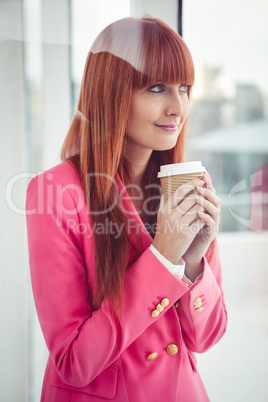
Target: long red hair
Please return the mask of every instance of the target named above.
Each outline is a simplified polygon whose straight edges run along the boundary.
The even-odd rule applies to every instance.
[[[109,209],[117,196],[115,188],[110,178],[115,178],[118,173],[124,185],[131,183],[132,175],[124,154],[127,122],[131,103],[132,91],[161,82],[169,84],[181,83],[189,86],[189,94],[194,81],[194,66],[189,50],[181,37],[162,21],[148,17],[140,19],[126,18],[113,23],[104,29],[96,39],[88,55],[85,67],[77,110],[62,148],[62,160],[70,160],[79,172],[86,197],[91,211],[107,210],[107,214],[92,214],[93,223],[104,223],[107,219],[121,226],[128,218],[118,203]],[[96,265],[95,270],[95,285],[93,297],[94,308],[99,308],[104,297],[108,297],[112,307],[117,308],[122,290],[125,272],[129,264],[129,243],[126,225],[119,238],[110,233],[95,236]],[[184,146],[186,122],[173,149],[166,151],[153,151],[150,161],[142,181],[147,184],[160,184],[156,176],[161,164],[184,162]],[[156,222],[157,210],[157,200],[150,205],[156,213],[150,215],[150,223]],[[149,190],[147,196],[155,200],[158,197],[151,197],[153,191],[159,194],[159,190]],[[87,173],[91,173],[89,182]],[[138,249],[136,255],[140,255]]]

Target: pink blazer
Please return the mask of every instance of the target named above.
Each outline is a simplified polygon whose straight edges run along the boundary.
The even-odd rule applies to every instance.
[[[226,329],[226,313],[221,284],[221,268],[217,249],[212,260],[204,259],[204,273],[202,279],[190,286],[173,276],[149,249],[152,239],[140,219],[131,201],[127,198],[121,182],[117,179],[124,198],[124,206],[128,212],[130,225],[130,259],[134,252],[136,241],[136,229],[141,233],[143,253],[128,269],[125,276],[122,314],[121,318],[111,314],[106,299],[97,311],[92,312],[90,297],[94,281],[94,243],[92,221],[85,201],[78,174],[69,162],[64,162],[36,177],[29,184],[26,204],[29,253],[33,293],[42,331],[49,351],[49,357],[45,374],[41,398],[41,402],[84,402],[112,400],[118,402],[197,402],[209,401],[197,369],[194,352],[202,353],[219,341]],[[158,313],[154,313],[159,303],[164,309]]]

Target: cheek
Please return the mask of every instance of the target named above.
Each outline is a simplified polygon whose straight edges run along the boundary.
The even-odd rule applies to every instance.
[[[127,124],[126,131],[128,135],[133,136],[137,131],[139,132],[141,124],[142,124],[142,117],[141,112],[138,108],[132,107],[130,111],[130,112]]]
[[[155,112],[155,108],[151,105],[145,104],[142,102],[135,102],[132,106],[131,108],[129,117],[128,122],[128,126],[135,127],[135,126],[139,126],[147,124],[154,120]]]

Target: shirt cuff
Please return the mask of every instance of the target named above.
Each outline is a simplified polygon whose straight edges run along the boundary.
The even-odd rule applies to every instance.
[[[172,263],[168,260],[151,244],[149,248],[163,265],[175,276],[181,279],[184,277],[185,266],[185,262],[181,257],[181,264],[176,265]]]

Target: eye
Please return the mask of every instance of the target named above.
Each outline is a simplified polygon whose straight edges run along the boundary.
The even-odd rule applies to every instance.
[[[181,92],[187,93],[189,89],[189,85],[180,85],[179,90]]]
[[[151,86],[148,88],[149,92],[158,93],[160,93],[164,91],[164,86],[162,84],[159,84]]]

